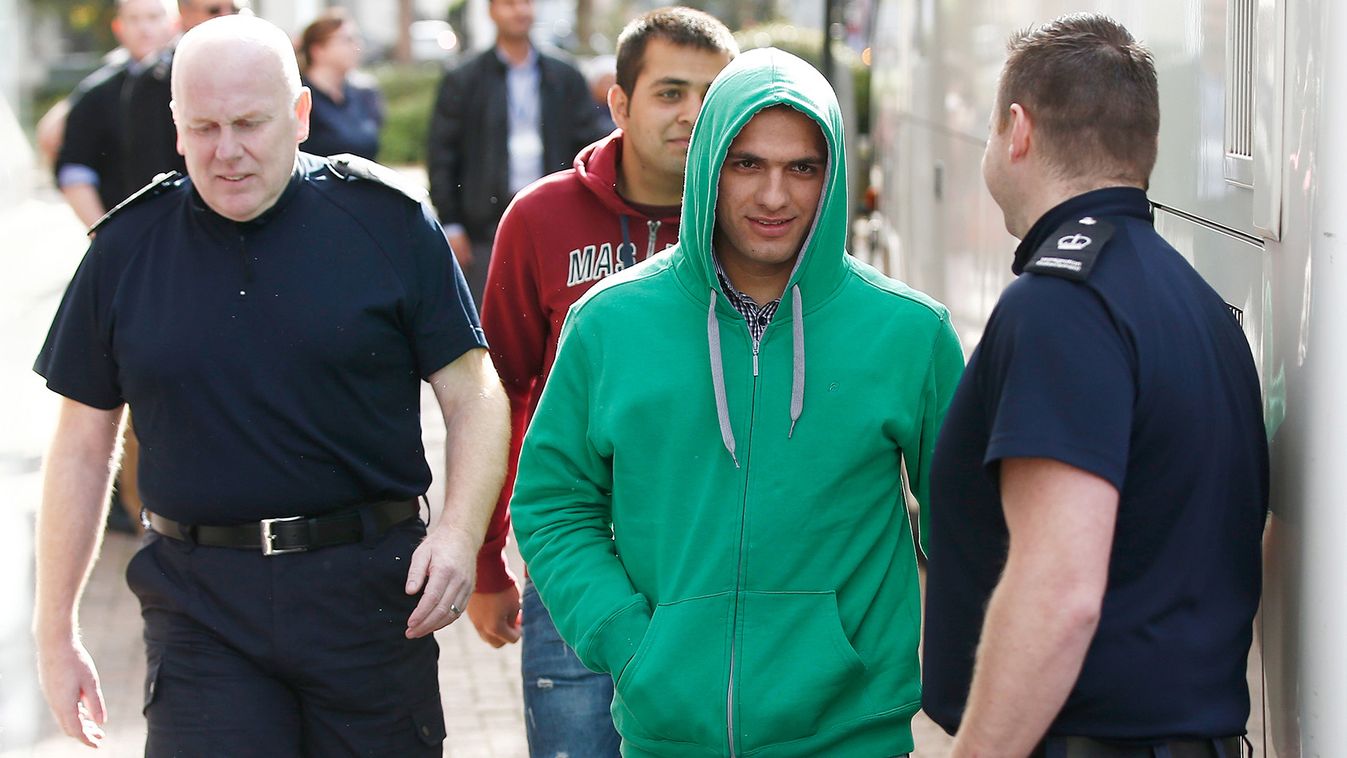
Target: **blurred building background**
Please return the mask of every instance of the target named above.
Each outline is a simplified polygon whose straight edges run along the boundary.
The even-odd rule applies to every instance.
[[[487,16],[487,0],[250,0],[253,11],[295,35],[324,8],[342,5],[354,16],[366,40],[365,63],[380,80],[389,97],[390,115],[384,163],[418,162],[424,132],[415,123],[427,115],[439,71],[461,55],[483,49],[494,41],[494,30]],[[0,0],[0,135],[7,165],[17,161],[18,146],[12,143],[16,123],[29,135],[36,119],[98,65],[115,44],[108,27],[116,6],[114,0]],[[827,25],[842,52],[851,51],[857,60],[866,43],[857,30],[864,28],[873,0],[696,0],[686,3],[714,14],[740,33],[742,47],[776,44],[820,63],[822,31]],[[613,52],[616,35],[625,22],[644,11],[667,3],[656,0],[536,0],[535,40],[542,44],[561,48],[581,59]],[[851,89],[848,81],[838,91]]]

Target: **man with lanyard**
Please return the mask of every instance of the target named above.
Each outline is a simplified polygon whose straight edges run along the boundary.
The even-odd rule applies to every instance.
[[[1237,758],[1250,708],[1245,669],[1260,592],[1260,543],[1268,496],[1268,462],[1258,378],[1245,335],[1221,298],[1154,228],[1146,189],[1157,152],[1160,112],[1155,68],[1149,52],[1112,18],[1080,13],[1016,34],[1001,76],[983,164],[984,179],[1010,233],[1021,239],[1012,268],[1019,278],[1003,292],[949,409],[934,458],[924,667],[926,713],[956,737],[952,756],[1046,756],[1050,758]]]
[[[497,28],[496,45],[448,72],[442,80],[430,124],[427,166],[431,196],[451,245],[467,277],[474,299],[481,304],[496,226],[514,194],[543,175],[568,168],[578,150],[602,136],[583,77],[572,64],[538,50],[528,36],[534,19],[533,0],[489,0],[488,11]]]
[[[602,278],[655,255],[677,240],[688,142],[705,93],[714,78],[739,50],[731,32],[711,15],[688,8],[664,8],[646,13],[628,24],[617,39],[617,84],[608,90],[609,107],[621,130],[582,150],[571,169],[542,178],[521,192],[506,211],[496,238],[481,317],[512,406],[513,462],[553,362],[564,318],[571,305]],[[523,591],[523,690],[530,751],[538,758],[565,754],[598,758],[617,755],[619,740],[609,712],[614,693],[610,675],[588,671],[560,638],[531,581]],[[508,504],[513,480],[512,465],[478,565],[478,584],[467,611],[483,638],[496,647],[519,639],[520,590],[505,568],[503,550],[509,529]]]
[[[190,178],[170,177],[147,187],[103,222],[60,307],[35,368],[64,399],[45,467],[44,496],[38,519],[35,628],[41,680],[48,704],[65,732],[89,745],[100,743],[105,713],[96,672],[79,636],[79,596],[95,555],[118,424],[126,404],[134,404],[144,448],[141,465],[150,536],[126,570],[146,623],[148,756],[189,755],[440,755],[444,733],[433,632],[458,618],[472,590],[475,559],[503,473],[508,443],[508,404],[490,363],[467,289],[430,210],[375,163],[314,158],[296,150],[306,133],[310,103],[287,35],[258,18],[234,16],[207,22],[182,37],[173,71],[174,115]],[[445,502],[429,534],[417,513],[431,476],[420,437],[420,379],[431,383],[447,428]]]

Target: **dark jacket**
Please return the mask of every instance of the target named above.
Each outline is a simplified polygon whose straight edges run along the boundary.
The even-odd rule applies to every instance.
[[[442,224],[462,223],[472,240],[492,240],[497,223],[510,200],[508,173],[508,111],[505,68],[494,46],[447,72],[441,83],[429,130],[428,169],[431,197]],[[545,172],[568,169],[579,150],[604,135],[597,124],[585,81],[574,65],[538,50]]]

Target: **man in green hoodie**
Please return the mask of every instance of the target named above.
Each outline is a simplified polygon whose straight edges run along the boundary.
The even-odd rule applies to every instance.
[[[912,750],[910,719],[919,706],[917,570],[902,477],[925,512],[929,454],[964,360],[944,306],[845,255],[847,184],[840,111],[829,83],[808,64],[777,49],[746,52],[722,72],[708,92],[689,147],[679,243],[669,251],[604,280],[571,309],[550,378],[525,440],[511,507],[522,551],[560,632],[587,666],[615,677],[613,713],[626,756],[894,756]]]

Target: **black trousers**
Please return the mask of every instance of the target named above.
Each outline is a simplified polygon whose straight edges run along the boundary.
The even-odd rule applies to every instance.
[[[1173,740],[1153,745],[1137,745],[1099,740],[1083,737],[1048,737],[1030,754],[1030,758],[1245,758],[1247,741],[1241,735],[1222,738]],[[1253,755],[1250,748],[1248,755]]]
[[[127,581],[142,605],[148,668],[145,687],[148,757],[175,756],[441,756],[445,730],[438,683],[438,648],[433,638],[405,639],[406,621],[419,599],[403,593],[411,553],[425,534],[425,525],[415,518],[359,543],[267,558],[255,551],[200,546],[151,534],[127,567]]]

